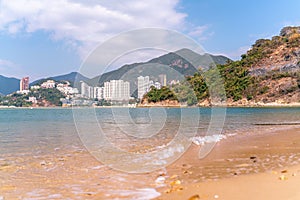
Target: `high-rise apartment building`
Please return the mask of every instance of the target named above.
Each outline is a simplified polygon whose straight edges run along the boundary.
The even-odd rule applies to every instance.
[[[105,82],[104,85],[103,94],[103,98],[106,100],[118,101],[125,100],[129,100],[130,96],[130,83],[126,81],[120,80],[112,80],[109,82]]]
[[[138,79],[138,98],[141,99],[143,98],[144,94],[146,94],[148,92],[149,88],[149,76],[144,76],[146,77],[140,76],[136,79]]]
[[[93,87],[82,81],[81,82],[81,97],[90,99],[92,98],[103,99],[107,100],[116,101],[129,100],[130,98],[130,83],[122,80],[112,80],[108,82],[104,82],[104,87]]]
[[[103,97],[104,95],[104,87],[94,87],[94,98],[97,98],[99,100],[105,98]]]
[[[159,77],[159,79],[161,86],[166,86],[167,85],[167,81],[166,74],[160,74]]]
[[[25,77],[21,79],[20,82],[20,91],[29,90],[29,77]]]
[[[90,86],[86,83],[82,81],[80,82],[81,84],[81,96],[84,98],[93,98],[94,95],[93,94],[94,92],[93,87]]]

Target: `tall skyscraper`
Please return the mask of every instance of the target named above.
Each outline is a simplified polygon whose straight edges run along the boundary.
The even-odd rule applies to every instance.
[[[138,79],[138,98],[141,99],[143,98],[144,94],[146,94],[148,92],[149,88],[149,76],[144,76],[146,77],[140,76],[136,79]]]
[[[29,77],[25,77],[21,79],[20,82],[20,91],[29,90]]]

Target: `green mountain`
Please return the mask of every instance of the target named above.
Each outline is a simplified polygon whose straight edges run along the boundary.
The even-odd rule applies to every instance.
[[[10,78],[0,75],[0,96],[1,94],[3,95],[7,95],[17,91],[18,89],[19,91],[20,84],[20,80],[15,78]]]
[[[157,58],[152,59],[147,62],[130,64],[125,65],[116,70],[111,71],[95,77],[90,81],[95,85],[102,85],[105,81],[122,79],[132,82],[136,81],[137,77],[141,75],[144,76],[150,76],[151,79],[154,80],[161,74],[166,74],[168,79],[174,79],[186,76],[190,76],[197,72],[199,68],[206,67],[210,66],[212,63],[219,64],[224,64],[229,61],[231,61],[230,59],[224,56],[217,56],[206,54],[201,55],[196,53],[191,50],[187,49],[181,49],[181,50],[163,55]],[[197,66],[193,66],[189,61],[192,60],[197,60]],[[188,60],[184,58],[188,58],[189,62]]]

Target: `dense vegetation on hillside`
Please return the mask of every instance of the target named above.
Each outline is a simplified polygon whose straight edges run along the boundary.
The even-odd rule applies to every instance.
[[[241,56],[241,60],[235,61],[230,61],[224,64],[220,64],[205,71],[200,71],[192,76],[187,76],[185,81],[171,87],[177,99],[181,102],[186,102],[189,106],[213,97],[218,96],[220,101],[229,100],[235,102],[244,99],[251,101],[273,102],[283,98],[287,102],[300,101],[299,92],[300,94],[300,27],[287,27],[282,29],[279,36],[275,36],[270,39],[259,39],[253,44],[251,49]]]
[[[28,102],[29,97],[36,97],[38,106],[61,106],[61,104],[60,99],[65,97],[64,96],[60,91],[55,88],[49,89],[44,89],[40,89],[31,91],[27,94],[23,94],[13,93],[12,95],[6,96],[0,96],[0,106],[9,106],[24,107],[28,107],[32,106],[32,102]]]
[[[160,89],[158,89],[153,86],[152,86],[147,94],[145,94],[144,98],[147,99],[148,102],[153,102],[155,103],[160,101],[169,100],[177,100],[176,96],[173,91],[172,91],[167,87],[163,87]]]

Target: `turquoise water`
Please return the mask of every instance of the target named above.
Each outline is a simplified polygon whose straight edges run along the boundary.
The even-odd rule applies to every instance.
[[[196,109],[194,108],[186,108],[181,110],[180,108],[160,109],[159,110],[142,108],[140,109],[101,109],[95,110],[97,122],[114,143],[121,145],[126,144],[126,139],[132,139],[136,142],[145,142],[153,140],[161,144],[165,141],[174,137],[181,124],[185,129],[187,135],[194,135],[195,130],[198,135],[205,135],[211,119],[211,109],[207,108]],[[0,109],[0,153],[31,153],[35,151],[57,148],[67,148],[81,144],[75,125],[72,109]],[[290,123],[300,123],[300,108],[227,108],[224,128],[221,123],[218,128],[223,127],[222,134],[244,134],[248,132],[274,127],[280,128],[279,124]],[[85,116],[86,122],[94,123],[90,115]],[[266,124],[270,123],[274,125],[265,127],[256,124]],[[130,117],[131,121],[126,120]],[[144,138],[140,136],[144,134]],[[196,123],[195,119],[199,120]],[[121,136],[126,134],[126,137]]]
[[[267,133],[279,129],[286,129],[297,126],[300,122],[300,108],[227,108],[225,119],[223,113],[224,109],[214,110],[207,108],[187,108],[181,109],[177,108],[161,109],[156,108],[150,109],[145,108],[133,109],[120,108],[114,109],[103,108],[95,110],[91,108],[73,110],[60,108],[58,109],[0,109],[0,190],[5,199],[48,199],[53,197],[77,199],[84,199],[88,192],[92,194],[99,193],[109,199],[149,199],[157,196],[155,182],[158,172],[134,175],[111,170],[87,154],[87,150],[97,150],[98,145],[102,148],[103,143],[110,143],[119,149],[131,152],[141,152],[143,156],[148,152],[156,149],[163,158],[167,158],[169,151],[161,151],[162,147],[174,140],[178,135],[178,130],[182,131],[183,137],[179,137],[176,143],[184,145],[184,139],[196,136],[204,141],[220,139],[206,136],[208,130],[212,130],[212,134],[220,132],[224,135],[241,135]],[[257,165],[239,169],[235,165],[243,164],[249,160],[249,155],[242,152],[231,155],[236,161],[232,162],[216,160],[208,163],[203,162],[203,166],[195,163],[195,167],[203,167],[200,174],[194,174],[196,180],[204,180],[232,176],[232,171],[236,169],[238,173],[254,173],[275,168],[285,164],[291,164],[300,162],[300,154],[297,146],[293,148],[288,140],[283,149],[278,149],[279,153],[264,152],[260,154],[260,159]],[[123,159],[115,152],[109,152],[108,163],[118,160],[117,165],[123,164],[125,168],[132,165],[132,159]],[[150,165],[143,159],[141,167]],[[255,148],[251,144],[249,148],[255,152]],[[101,129],[103,136],[97,135]],[[154,162],[160,162],[157,158]],[[225,122],[223,127],[223,118]]]

